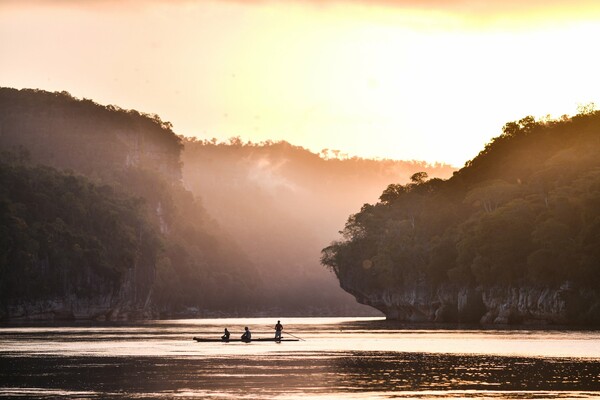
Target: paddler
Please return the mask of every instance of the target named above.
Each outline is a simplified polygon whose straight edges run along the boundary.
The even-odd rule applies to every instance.
[[[277,340],[281,340],[281,336],[283,328],[283,326],[278,319],[276,326],[275,324],[275,339]]]
[[[224,333],[221,338],[222,340],[228,342],[230,337],[230,333],[226,327],[224,330]]]
[[[251,333],[248,327],[247,326],[243,329],[245,329],[245,331],[241,337],[241,340],[244,342],[250,342],[251,340]]]

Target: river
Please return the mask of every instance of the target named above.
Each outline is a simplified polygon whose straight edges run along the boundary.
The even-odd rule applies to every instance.
[[[57,325],[0,325],[0,398],[74,398],[122,399],[126,398],[233,399],[384,399],[394,398],[439,399],[453,398],[468,399],[490,398],[533,399],[600,398],[600,330],[485,329],[468,327],[411,326],[375,318],[281,318],[286,338],[302,338],[298,342],[196,343],[192,337],[218,338],[226,326],[236,338],[249,326],[254,338],[273,337],[274,318],[250,318],[246,319],[205,319],[163,320],[116,324],[80,323]]]

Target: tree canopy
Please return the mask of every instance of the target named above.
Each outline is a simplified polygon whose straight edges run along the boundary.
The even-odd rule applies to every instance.
[[[3,250],[3,284],[11,290],[2,290],[3,306],[37,298],[49,300],[55,297],[110,292],[110,285],[123,285],[127,274],[144,260],[144,269],[138,269],[134,281],[151,291],[151,302],[155,309],[167,313],[180,311],[190,307],[213,312],[238,310],[242,307],[252,307],[257,296],[259,279],[254,266],[206,212],[197,198],[183,186],[181,179],[182,140],[173,133],[171,124],[161,120],[158,116],[77,99],[65,92],[48,92],[37,90],[0,88],[0,149],[3,153],[5,179],[0,186],[4,200],[2,204],[6,225],[2,226]],[[50,271],[57,280],[46,289],[40,290],[46,274],[39,271]]]
[[[343,238],[322,250],[322,263],[333,270],[342,282],[351,280],[363,286],[392,288],[402,282],[415,282],[419,279],[428,279],[433,282],[454,282],[470,285],[525,285],[558,287],[566,282],[597,290],[600,276],[600,158],[600,112],[588,109],[574,117],[539,121],[529,117],[505,124],[502,135],[493,139],[477,156],[447,180],[427,179],[426,174],[414,174],[408,184],[391,184],[383,192],[377,204],[364,206],[358,213],[350,216],[342,232]]]

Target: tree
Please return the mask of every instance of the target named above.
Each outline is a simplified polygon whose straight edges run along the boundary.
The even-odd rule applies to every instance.
[[[375,274],[391,288],[409,269],[424,273],[437,284],[449,281],[466,285],[542,285],[546,287],[558,287],[567,281],[599,292],[597,280],[600,275],[599,231],[600,187],[600,140],[600,113],[591,108],[574,117],[537,121],[530,116],[506,124],[502,135],[495,138],[471,161],[447,180],[428,180],[425,173],[414,173],[407,185],[391,184],[380,194],[380,203],[370,207],[366,206],[349,221],[344,239],[328,250],[327,260],[336,259],[336,268],[342,272],[351,263],[355,282],[366,282],[358,287],[368,287]],[[358,268],[351,257],[336,258],[338,251],[350,254],[360,246],[369,250],[361,253],[361,260],[368,255],[373,267],[366,269]]]
[[[415,184],[420,184],[424,183],[427,179],[428,178],[428,174],[425,172],[416,172],[410,177],[410,181]]]
[[[387,204],[391,203],[400,197],[407,192],[407,188],[400,184],[390,184],[382,193],[379,199],[382,203]]]

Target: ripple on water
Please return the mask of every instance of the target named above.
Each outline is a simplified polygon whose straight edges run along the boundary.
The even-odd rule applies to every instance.
[[[504,398],[533,399],[600,398],[600,335],[593,331],[507,331],[403,329],[380,320],[317,319],[311,318],[286,320],[286,329],[303,338],[304,342],[272,343],[194,343],[191,336],[217,336],[225,325],[233,332],[245,325],[254,326],[254,337],[272,336],[265,320],[162,321],[129,326],[22,327],[0,328],[0,397],[17,398],[208,398],[290,399],[455,398]]]

